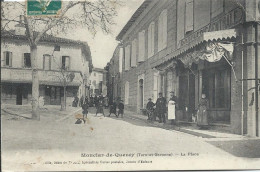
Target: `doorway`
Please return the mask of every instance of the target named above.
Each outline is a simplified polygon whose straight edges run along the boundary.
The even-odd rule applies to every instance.
[[[23,85],[18,85],[16,91],[16,105],[22,105],[23,90]]]
[[[183,120],[189,122],[192,120],[192,115],[195,111],[195,78],[194,74],[187,70],[187,71],[180,75],[179,80],[179,107],[181,111],[182,109],[183,115],[182,121]]]
[[[143,103],[143,97],[144,93],[142,92],[144,92],[143,85],[143,79],[140,79],[139,82],[139,106],[142,110],[143,108],[144,101]]]

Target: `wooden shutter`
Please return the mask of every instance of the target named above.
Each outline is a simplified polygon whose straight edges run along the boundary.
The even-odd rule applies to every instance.
[[[193,0],[186,0],[186,4],[185,17],[185,31],[186,33],[193,30]]]
[[[12,67],[12,52],[9,52],[9,67]]]
[[[217,16],[223,12],[224,12],[224,6],[223,8],[224,3],[223,0],[212,0],[211,3],[211,17],[213,18]]]
[[[153,22],[149,25],[148,32],[148,58],[152,56],[154,53],[154,22]]]
[[[163,18],[162,20],[162,15],[159,16],[158,25],[158,50],[159,52],[162,48],[162,30],[163,20],[162,22]]]
[[[184,24],[185,18],[185,2],[184,0],[180,0],[178,1],[177,10],[178,8],[177,13],[177,24],[178,22],[177,27],[177,47],[180,48],[180,46],[181,46],[179,42],[184,38],[185,26],[184,28],[185,22]]]
[[[3,52],[3,66],[6,66],[6,53],[8,52]]]
[[[145,30],[144,30],[140,32],[139,33],[139,51],[138,58],[138,62],[143,62],[145,59]]]
[[[132,46],[131,61],[131,67],[136,67],[136,53],[137,41],[135,38],[132,42]]]
[[[130,45],[129,45],[125,47],[125,70],[129,70],[130,64]]]
[[[163,12],[163,19],[162,17],[163,22],[162,29],[163,27],[162,33],[162,37],[163,35],[162,40],[162,49],[166,48],[167,44],[167,10],[166,8]]]

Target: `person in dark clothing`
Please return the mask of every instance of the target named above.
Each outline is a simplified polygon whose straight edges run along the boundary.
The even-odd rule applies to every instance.
[[[118,110],[119,108],[117,117],[121,114],[122,119],[123,118],[124,112],[124,105],[122,99],[118,105]]]
[[[148,115],[148,120],[153,120],[154,119],[153,114],[155,104],[151,101],[153,99],[149,98],[148,101],[147,106],[146,104],[146,108]]]
[[[84,101],[82,105],[83,121],[84,121],[84,124],[86,120],[84,119],[87,118],[88,112],[88,105],[87,101]]]
[[[93,107],[94,101],[94,99],[92,95],[91,94],[90,99],[89,106],[92,107]]]
[[[104,109],[103,111],[104,104],[104,100],[102,96],[101,96],[98,101],[98,102],[96,106],[97,108],[96,115],[96,117],[98,113],[102,113],[105,118]]]
[[[162,93],[159,93],[159,97],[156,102],[156,112],[158,113],[159,119],[159,123],[162,123],[162,119],[165,124],[166,122],[165,116],[166,110],[166,100],[163,96],[162,98]]]
[[[98,103],[98,98],[95,94],[94,101],[94,106],[97,107]]]
[[[75,95],[74,100],[72,104],[72,107],[77,107],[79,100],[80,99],[76,96]]]
[[[109,116],[108,114],[109,118],[112,113],[116,115],[116,117],[118,117],[116,111],[117,106],[116,101],[113,101],[111,105],[110,106]]]

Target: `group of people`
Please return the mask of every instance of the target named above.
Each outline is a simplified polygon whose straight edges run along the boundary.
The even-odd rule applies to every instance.
[[[95,106],[96,108],[99,104],[99,101],[101,97],[104,101],[104,107],[107,108],[109,106],[108,101],[108,97],[107,96],[103,97],[102,95],[99,96],[95,95],[94,98],[91,94],[90,97],[89,106],[91,107]]]
[[[162,96],[162,93],[159,93],[159,97],[154,105],[151,98],[148,99],[148,102],[146,106],[146,110],[148,115],[148,120],[155,121],[157,116],[159,119],[159,123],[166,123],[166,112],[168,115],[168,120],[171,120],[171,124],[176,124],[176,114],[178,107],[178,98],[176,97],[174,92],[172,91],[170,94],[170,98],[168,102],[165,100],[167,99]],[[207,128],[209,124],[208,121],[208,108],[209,104],[205,94],[202,94],[202,96],[199,102],[196,116],[197,120],[197,125],[201,128]]]
[[[115,100],[110,106],[110,112],[109,117],[113,112],[117,118],[120,114],[122,118],[123,117],[124,111],[124,105],[122,100],[120,100],[118,104]],[[96,101],[95,103],[96,111],[96,117],[100,112],[105,118],[104,109],[106,106],[106,97],[103,97],[103,95],[100,95]],[[87,117],[89,105],[91,103],[89,102],[87,96],[84,101],[81,104],[83,116],[83,118]],[[117,110],[118,107],[118,112]]]
[[[111,114],[115,114],[116,117],[119,117],[120,114],[123,119],[124,111],[124,107],[123,100],[120,100],[118,104],[115,99],[111,104],[110,106],[109,115],[108,114],[109,118]],[[118,112],[117,110],[118,107]]]

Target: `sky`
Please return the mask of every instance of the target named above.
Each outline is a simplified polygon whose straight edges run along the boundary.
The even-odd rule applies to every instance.
[[[90,47],[92,58],[92,60],[94,67],[100,68],[104,68],[106,65],[110,60],[111,59],[115,49],[118,44],[118,41],[116,41],[116,37],[124,26],[126,24],[133,14],[142,3],[145,0],[124,0],[124,6],[121,6],[118,11],[118,16],[115,17],[114,21],[116,24],[111,27],[112,32],[114,33],[108,35],[101,32],[101,31],[96,34],[94,38],[86,29],[79,29],[75,32],[71,32],[68,36],[68,38],[77,40],[86,41],[87,41]]]

